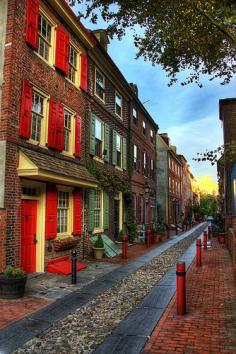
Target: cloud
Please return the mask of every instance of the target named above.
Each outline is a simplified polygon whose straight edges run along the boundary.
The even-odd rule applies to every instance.
[[[210,150],[215,148],[222,144],[222,130],[218,118],[214,116],[209,116],[204,118],[179,125],[170,127],[168,133],[171,138],[171,144],[176,145],[177,147],[177,153],[182,154],[186,157],[190,165],[191,170],[195,177],[201,177],[199,176],[209,175],[213,177],[216,182],[216,165],[212,166],[209,162],[196,162],[191,159],[194,157],[196,157],[198,152],[203,152],[207,149]]]

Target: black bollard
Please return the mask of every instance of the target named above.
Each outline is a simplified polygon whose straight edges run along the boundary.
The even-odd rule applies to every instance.
[[[77,284],[77,273],[76,269],[77,261],[77,252],[74,248],[71,252],[72,269],[72,279],[71,277],[72,284]]]

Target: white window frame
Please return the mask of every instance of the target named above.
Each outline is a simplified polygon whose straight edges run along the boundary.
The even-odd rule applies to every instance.
[[[94,90],[95,96],[101,100],[101,101],[105,103],[105,97],[106,83],[105,76],[96,66],[95,71],[95,77]],[[101,98],[97,93],[97,73],[103,77],[103,87],[104,85],[103,89],[104,91],[103,93],[103,97]]]
[[[117,91],[115,91],[115,112],[118,117],[122,119],[123,117],[123,98],[121,94]],[[118,105],[120,108],[121,114],[117,113],[117,103],[116,99],[119,98],[121,103],[120,107],[119,105]]]

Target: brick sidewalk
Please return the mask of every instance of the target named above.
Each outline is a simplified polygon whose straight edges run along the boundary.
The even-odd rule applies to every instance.
[[[143,354],[162,354],[171,353],[202,354],[209,353],[216,354],[221,353],[236,354],[236,288],[233,276],[233,272],[231,260],[228,252],[224,245],[220,246],[214,238],[212,243],[213,247],[207,251],[202,251],[202,257],[203,264],[201,268],[196,268],[193,263],[187,275],[187,315],[182,317],[176,315],[176,307],[175,296],[172,300],[163,316],[143,350]]]

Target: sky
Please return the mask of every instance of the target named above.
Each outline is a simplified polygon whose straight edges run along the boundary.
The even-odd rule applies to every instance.
[[[227,85],[221,85],[219,80],[209,81],[208,76],[202,77],[203,88],[199,88],[196,84],[192,84],[185,86],[181,86],[180,82],[168,88],[168,80],[166,73],[160,66],[152,66],[151,62],[145,61],[141,58],[135,59],[137,50],[134,45],[131,31],[127,31],[126,35],[120,41],[114,38],[109,42],[108,53],[128,81],[138,84],[139,98],[160,128],[158,133],[167,132],[171,140],[171,144],[177,146],[177,153],[184,155],[188,161],[191,171],[195,177],[206,176],[211,176],[215,182],[217,178],[216,166],[211,166],[209,162],[196,162],[191,159],[197,156],[197,152],[203,152],[207,149],[210,150],[216,148],[223,143],[222,128],[219,118],[219,99],[226,98],[235,97],[236,93],[236,78]],[[100,22],[94,26],[86,20],[81,20],[86,27],[91,29],[102,28],[106,28],[106,24]],[[181,82],[181,78],[186,78],[183,72],[179,77]],[[76,12],[77,6],[72,9]]]

